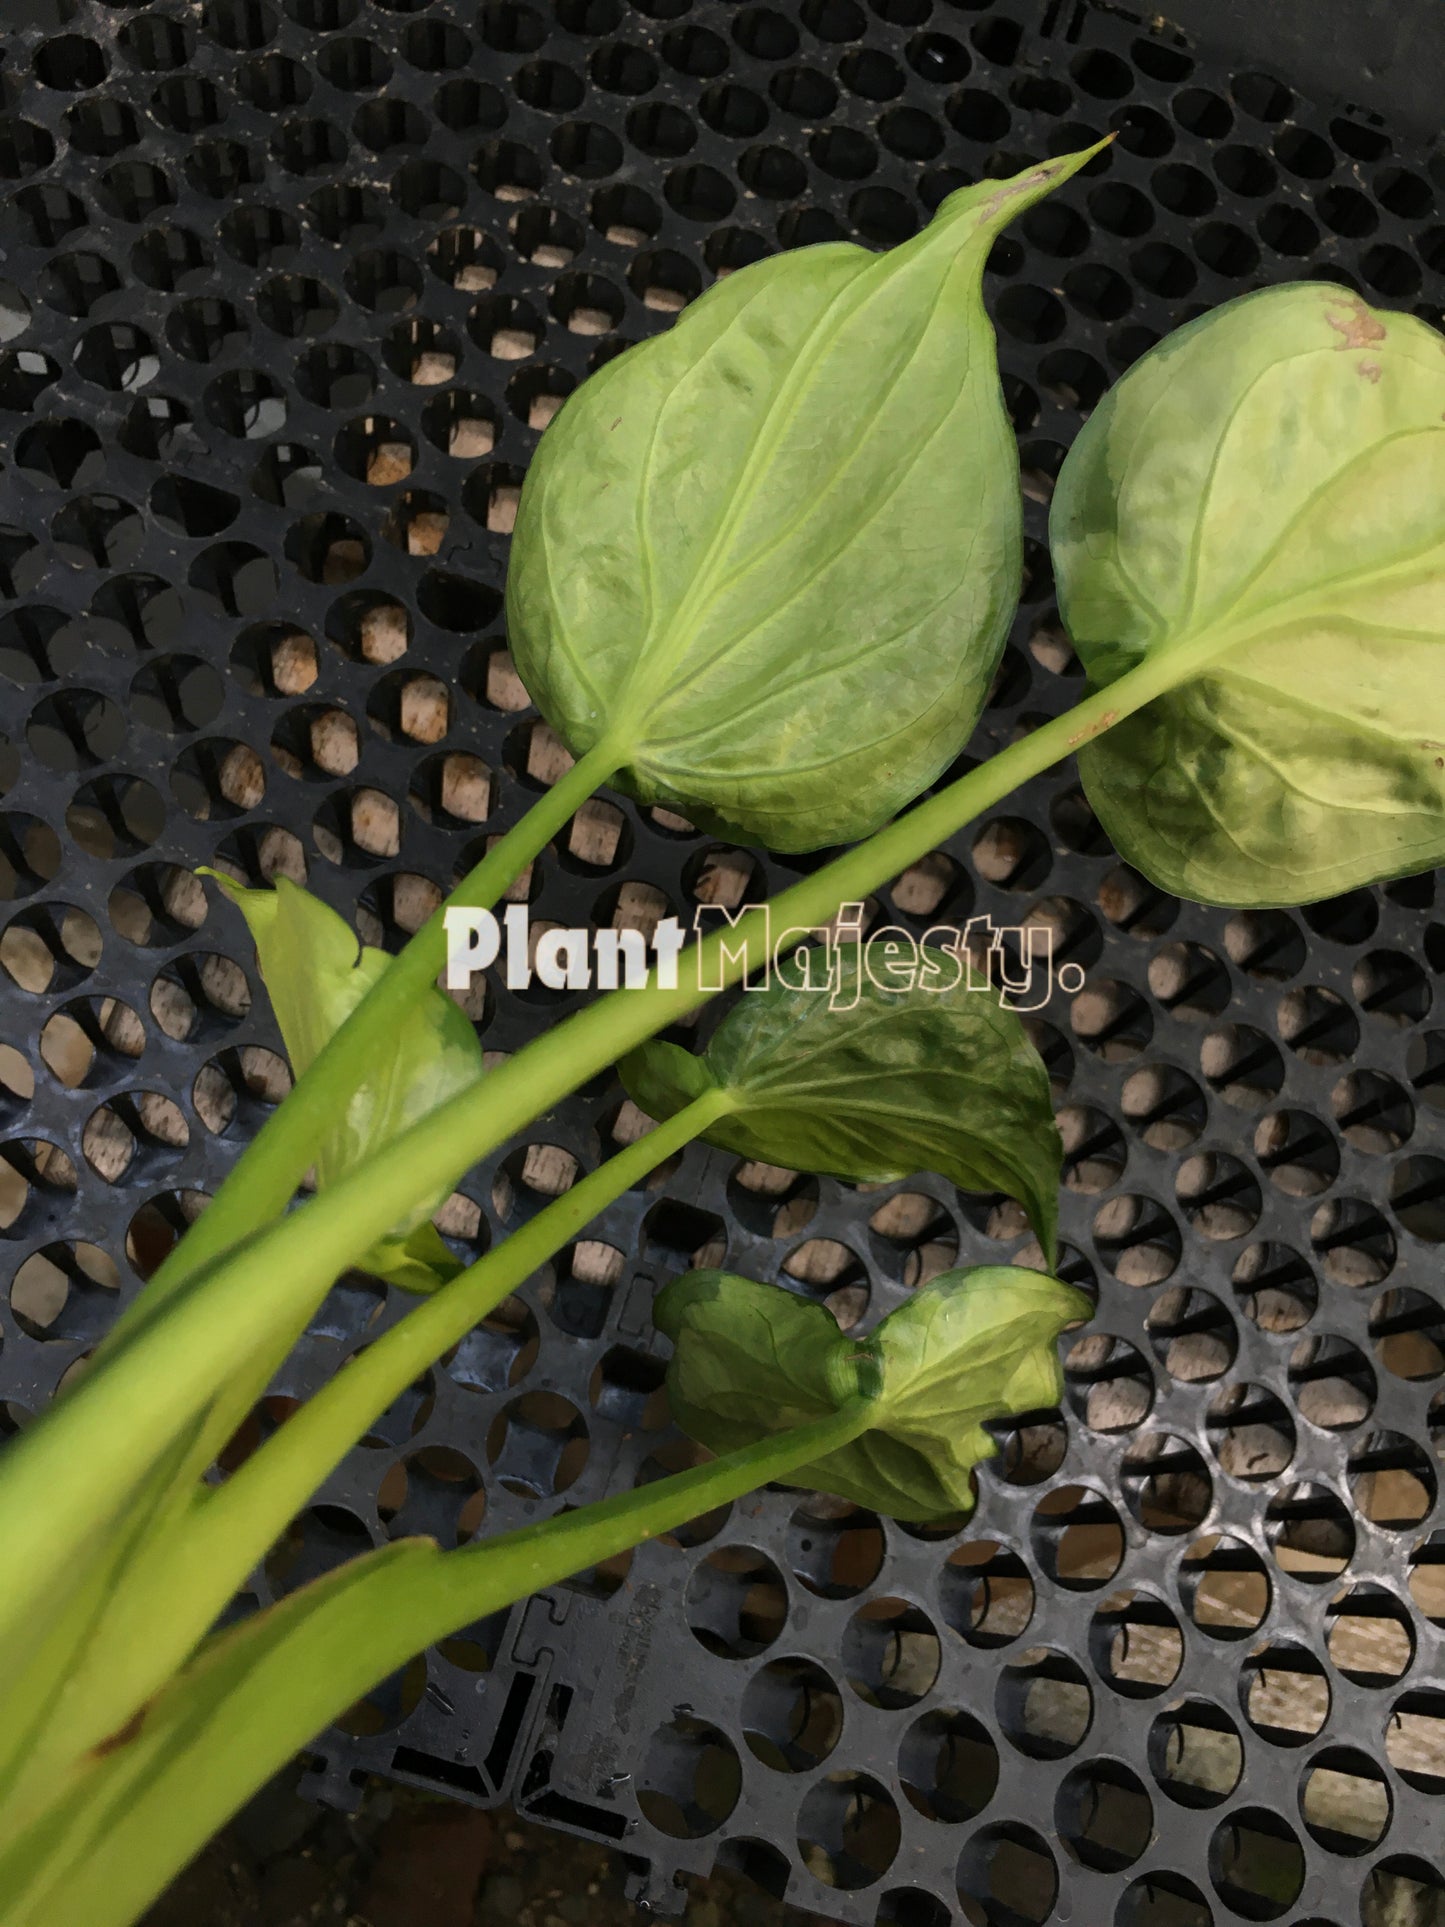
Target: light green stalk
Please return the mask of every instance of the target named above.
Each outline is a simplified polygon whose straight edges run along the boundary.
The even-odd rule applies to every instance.
[[[747,964],[726,950],[722,932],[697,945],[682,959],[677,988],[612,992],[556,1026],[288,1217],[253,1234],[220,1261],[214,1260],[173,1292],[164,1318],[126,1331],[94,1360],[85,1378],[8,1449],[0,1476],[0,1520],[12,1571],[25,1575],[0,1604],[0,1639],[19,1642],[39,1602],[53,1598],[72,1567],[76,1538],[104,1529],[176,1432],[191,1421],[258,1351],[268,1358],[277,1333],[305,1322],[338,1274],[440,1182],[457,1180],[470,1166],[635,1045],[699,1007],[712,994],[699,984],[735,982]],[[774,927],[805,931],[831,920],[842,902],[861,900],[1026,781],[1193,671],[1237,637],[1206,635],[1138,668],[1005,750],[867,840],[786,890],[771,905]]]
[[[219,1638],[159,1696],[135,1727],[89,1757],[51,1807],[0,1853],[0,1927],[129,1927],[203,1841],[314,1734],[417,1651],[471,1622],[684,1523],[844,1446],[868,1427],[873,1400],[857,1398],[823,1419],[764,1440],[703,1466],[473,1547],[442,1553],[432,1541],[407,1540],[344,1566]]]
[[[450,907],[492,908],[583,803],[617,771],[622,757],[604,740],[572,766],[487,853],[406,944],[379,981],[335,1033],[281,1105],[268,1118],[206,1210],[117,1323],[102,1347],[117,1345],[145,1327],[186,1279],[285,1209],[312,1162],[328,1122],[340,1112],[368,1075],[369,1041],[380,1036],[438,974],[446,961],[445,913]]]
[[[693,1139],[730,1106],[728,1093],[714,1090],[696,1101],[591,1172],[351,1360],[221,1486],[197,1488],[183,1514],[153,1543],[91,1623],[79,1665],[67,1672],[23,1756],[23,1778],[6,1817],[40,1804],[59,1772],[121,1725],[185,1662],[286,1525],[367,1429],[426,1368],[456,1343],[606,1207]]]

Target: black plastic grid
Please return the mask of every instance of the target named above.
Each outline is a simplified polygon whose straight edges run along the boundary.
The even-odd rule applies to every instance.
[[[1207,71],[1173,37],[1066,4],[811,0],[796,10],[677,0],[382,5],[379,0],[159,0],[151,7],[84,2],[60,32],[11,31],[0,67],[0,382],[4,459],[0,862],[6,1265],[0,1384],[8,1424],[51,1394],[223,1173],[277,1083],[276,1044],[238,917],[186,878],[195,863],[297,877],[391,944],[556,768],[554,748],[509,675],[497,624],[514,488],[549,411],[596,362],[658,327],[714,276],[783,243],[900,240],[952,186],[1120,131],[1116,147],[999,241],[987,276],[1029,496],[1025,600],[975,755],[1069,703],[1082,686],[1051,607],[1044,503],[1080,413],[1160,334],[1220,299],[1270,280],[1322,273],[1440,321],[1445,171],[1366,118],[1314,109],[1275,77]],[[1241,916],[1175,904],[1118,866],[1066,770],[1045,777],[879,903],[892,921],[1045,919],[1088,982],[1037,1026],[1067,1115],[1069,1273],[1098,1287],[1098,1324],[1070,1350],[1067,1411],[1008,1428],[972,1520],[926,1533],[775,1491],[431,1652],[321,1746],[317,1785],[344,1800],[367,1770],[416,1779],[618,1842],[653,1906],[678,1905],[672,1874],[727,1859],[795,1902],[852,1921],[1196,1927],[1240,1917],[1421,1926],[1445,1906],[1429,1844],[1445,1773],[1445,1533],[1437,1533],[1445,1032],[1432,1029],[1445,928],[1429,877],[1293,913]],[[695,1148],[464,1344],[354,1454],[255,1585],[257,1598],[392,1532],[494,1529],[619,1488],[686,1454],[660,1421],[651,1288],[698,1255],[825,1295],[845,1319],[875,1320],[933,1268],[1021,1251],[1018,1213],[925,1178],[866,1195],[823,1180],[785,1185]],[[532,871],[533,912],[562,924],[687,910],[698,896],[782,886],[797,866],[710,843],[620,803]],[[567,1175],[567,1160],[516,1149],[473,1172],[449,1221],[473,1250]],[[302,1395],[403,1308],[360,1283],[337,1288],[276,1392]],[[532,1139],[591,1167],[627,1122],[612,1086],[590,1088]],[[511,1051],[572,1001],[489,989],[485,1045]]]

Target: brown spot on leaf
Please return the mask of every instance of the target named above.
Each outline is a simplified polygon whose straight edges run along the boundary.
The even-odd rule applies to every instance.
[[[610,425],[609,433],[617,428],[620,424],[622,417],[618,416]]]
[[[1377,362],[1362,361],[1359,365],[1358,371],[1362,377],[1373,384],[1377,384],[1381,378],[1382,370],[1381,365]]]
[[[141,1708],[121,1727],[91,1749],[91,1757],[98,1759],[103,1758],[127,1745],[138,1736],[144,1723],[146,1708]]]
[[[1107,730],[1118,718],[1118,712],[1110,710],[1105,712],[1095,721],[1073,735],[1068,740],[1068,747],[1073,747]]]
[[[1387,331],[1384,325],[1359,297],[1341,299],[1330,304],[1337,312],[1326,313],[1327,324],[1342,337],[1340,345],[1344,349],[1365,348],[1386,338]]]
[[[1046,166],[1035,169],[1031,173],[995,192],[983,205],[980,211],[985,220],[990,220],[1015,199],[1034,186],[1047,182],[1051,175],[1051,170]]]

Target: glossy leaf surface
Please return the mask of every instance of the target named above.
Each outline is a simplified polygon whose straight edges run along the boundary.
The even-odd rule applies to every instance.
[[[294,1075],[298,1078],[391,961],[383,951],[359,945],[348,923],[318,898],[280,876],[273,889],[249,890],[218,872],[206,870],[245,917]],[[435,988],[416,1001],[392,1033],[341,1118],[330,1126],[316,1158],[317,1187],[321,1190],[440,1103],[475,1082],[482,1073],[482,1051],[472,1024],[452,1000]],[[430,1215],[451,1193],[448,1183],[370,1250],[361,1268],[411,1291],[428,1291],[463,1269],[430,1222]]]
[[[1445,859],[1445,339],[1411,315],[1377,311],[1333,284],[1302,282],[1232,301],[1169,337],[1137,363],[1096,410],[1063,465],[1053,502],[1051,533],[1061,610],[1092,681],[1105,685],[1151,654],[1179,652],[1181,682],[1080,751],[1080,768],[1090,802],[1123,855],[1161,887],[1219,905],[1307,903]]]
[[[1017,459],[981,293],[983,263],[998,231],[1090,158],[1080,153],[951,194],[922,234],[881,256],[841,242],[774,255],[726,277],[688,308],[670,332],[611,360],[569,399],[544,437],[523,488],[506,589],[510,644],[526,686],[576,755],[612,740],[627,789],[714,829],[796,851],[855,839],[886,821],[956,759],[976,721],[1019,594],[1021,525]]]
[[[892,1180],[931,1170],[970,1192],[1003,1192],[1022,1200],[1050,1262],[1054,1256],[1061,1149],[1046,1070],[1015,1015],[988,986],[970,989],[955,955],[925,949],[913,988],[881,988],[853,945],[835,947],[841,983],[858,988],[856,1005],[836,1004],[827,990],[793,988],[776,979],[765,989],[748,991],[721,1022],[701,1057],[654,1039],[629,1056],[619,1068],[630,1095],[651,1117],[668,1118],[706,1090],[726,1090],[732,1107],[702,1132],[707,1141],[761,1162],[863,1182]]]
[[[654,1307],[655,1322],[675,1343],[667,1381],[672,1413],[689,1434],[719,1454],[734,1451],[762,1436],[809,1422],[861,1393],[872,1398],[873,1422],[858,1438],[789,1475],[789,1482],[818,1488],[900,1519],[922,1520],[973,1507],[972,1468],[997,1449],[983,1422],[1000,1416],[1050,1408],[1057,1403],[1063,1382],[1054,1342],[1065,1325],[1090,1316],[1088,1298],[1055,1278],[1013,1267],[994,1266],[952,1271],[934,1279],[861,1341],[842,1333],[827,1310],[790,1292],[719,1271],[688,1272],[664,1288]]]

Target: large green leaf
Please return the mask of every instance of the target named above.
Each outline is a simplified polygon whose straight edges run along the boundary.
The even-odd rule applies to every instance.
[[[1180,683],[1082,749],[1079,765],[1089,799],[1121,852],[1157,884],[1189,898],[1240,905],[1301,903],[1432,865],[1445,858],[1445,340],[1411,315],[1377,311],[1330,283],[1273,288],[1229,303],[1169,337],[1137,363],[1095,411],[1063,466],[1054,498],[1051,531],[1061,610],[1092,681],[1107,684],[1142,660],[1177,653]]]
[[[1054,1341],[1065,1325],[1090,1316],[1089,1299],[1055,1278],[1012,1267],[995,1266],[953,1271],[936,1278],[862,1340],[842,1334],[826,1308],[786,1291],[720,1271],[688,1272],[665,1287],[653,1307],[656,1323],[675,1343],[666,1381],[672,1413],[689,1434],[718,1454],[738,1450],[762,1437],[807,1423],[861,1395],[871,1398],[868,1428],[855,1439],[789,1474],[788,1483],[819,1488],[900,1519],[923,1520],[973,1508],[972,1469],[997,1449],[984,1421],[1055,1406],[1063,1384]]]
[[[384,952],[360,945],[347,922],[314,895],[281,877],[272,889],[247,889],[218,871],[206,870],[244,915],[294,1074],[299,1077],[392,961]],[[317,1187],[323,1189],[443,1101],[474,1083],[482,1074],[482,1049],[471,1022],[448,996],[433,988],[414,1001],[368,1067],[368,1077],[324,1135],[316,1157]],[[360,1267],[411,1291],[428,1291],[463,1269],[429,1219],[452,1189],[446,1182],[366,1254]]]
[[[818,989],[794,988],[775,978],[766,989],[747,991],[719,1026],[701,1057],[653,1040],[626,1058],[619,1069],[629,1093],[650,1116],[666,1119],[705,1090],[726,1090],[731,1108],[702,1132],[707,1141],[762,1162],[861,1181],[885,1181],[931,1170],[969,1191],[1001,1191],[1024,1202],[1049,1263],[1054,1261],[1061,1146],[1053,1115],[1048,1074],[1015,1013],[1002,1007],[992,987],[969,988],[954,955],[924,949],[912,988],[884,989],[860,963],[858,947],[841,945],[834,950],[841,985],[858,989],[856,1006]]]
[[[952,763],[972,733],[1019,593],[1021,532],[1017,461],[980,289],[984,263],[998,230],[1087,162],[1094,149],[951,194],[919,237],[880,256],[841,242],[775,255],[725,278],[689,307],[671,331],[610,361],[569,399],[544,437],[523,488],[506,589],[511,648],[530,692],[576,754],[612,742],[625,788],[719,830],[796,851],[853,839],[882,824]]]

